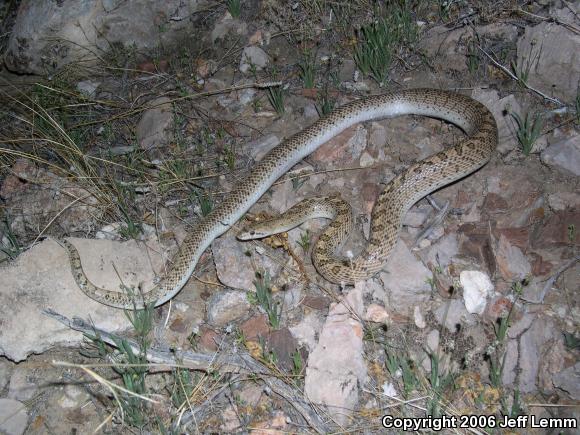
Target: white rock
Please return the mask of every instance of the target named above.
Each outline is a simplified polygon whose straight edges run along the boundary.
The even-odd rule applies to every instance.
[[[427,326],[424,318],[420,308],[419,306],[415,306],[413,313],[414,313],[414,322],[416,326],[420,329],[424,329]]]
[[[388,397],[394,398],[397,397],[397,392],[396,388],[393,384],[389,382],[385,382],[382,386],[382,390],[384,395]]]
[[[46,240],[22,254],[13,262],[0,269],[0,316],[3,331],[0,335],[0,352],[16,362],[22,360],[32,353],[40,353],[56,345],[77,346],[82,340],[82,334],[65,327],[56,321],[42,314],[43,309],[50,308],[70,318],[74,316],[89,319],[98,327],[114,332],[126,329],[129,323],[123,311],[103,305],[87,297],[78,287],[72,275],[67,253],[59,244],[52,240]],[[156,272],[163,275],[163,259],[159,253],[164,251],[160,244],[146,246],[135,241],[117,242],[105,240],[69,239],[78,248],[83,264],[83,268],[89,279],[96,285],[113,290],[121,290],[119,276],[127,286],[136,288],[140,286],[146,291],[152,287]]]
[[[462,271],[460,274],[460,282],[463,288],[463,297],[466,309],[469,313],[476,314],[482,314],[485,309],[488,297],[492,294],[494,287],[488,275],[479,271]]]
[[[115,222],[110,224],[103,226],[100,230],[95,233],[95,239],[106,240],[120,240],[120,235],[121,223]]]
[[[92,98],[96,95],[96,91],[100,84],[101,83],[93,81],[87,80],[76,83],[78,84],[77,85],[77,90],[91,98]]]
[[[368,153],[366,152],[367,151],[363,152],[360,158],[359,163],[361,167],[367,167],[371,166],[375,163],[375,159]]]
[[[28,417],[25,405],[18,401],[4,398],[0,398],[0,433],[7,435],[22,435],[26,430],[28,423]]]
[[[431,330],[427,336],[426,341],[427,347],[432,353],[436,353],[438,351],[439,345],[439,340],[440,336],[438,330],[434,329],[435,330]]]
[[[367,372],[363,351],[363,330],[362,325],[358,319],[362,315],[364,284],[358,283],[341,302],[331,305],[330,311],[316,347],[309,355],[306,371],[304,392],[310,401],[326,405],[329,413],[337,423],[345,425],[358,402],[359,388],[365,383]],[[350,313],[355,313],[356,318]]]
[[[262,49],[258,47],[254,46],[248,46],[250,47],[245,47],[242,53],[239,66],[240,71],[245,74],[251,71],[255,67],[256,71],[260,71],[266,67],[269,61],[267,53]]]
[[[289,328],[291,333],[300,345],[306,346],[309,352],[312,352],[317,343],[317,338],[323,326],[323,322],[317,312],[311,312],[303,318],[301,322],[296,325]]]

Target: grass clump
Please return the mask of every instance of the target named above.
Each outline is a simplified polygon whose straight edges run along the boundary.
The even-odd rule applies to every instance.
[[[394,378],[401,377],[403,389],[403,394],[405,398],[409,397],[410,393],[416,389],[420,384],[419,379],[414,370],[414,363],[407,358],[394,352],[387,351],[385,364],[390,375]]]
[[[363,74],[368,75],[382,85],[386,82],[392,61],[396,53],[403,44],[411,44],[415,42],[418,36],[418,29],[413,19],[411,11],[411,2],[405,0],[388,4],[382,12],[378,11],[375,15],[380,17],[376,21],[361,27],[359,34],[359,41],[354,50],[354,59],[357,66]]]
[[[491,385],[500,391],[504,388],[502,378],[507,352],[507,343],[508,331],[511,324],[511,317],[516,304],[523,291],[524,287],[528,284],[527,280],[513,283],[511,290],[514,296],[514,300],[508,313],[502,317],[494,324],[495,340],[489,347],[486,353],[490,365],[489,376]],[[515,417],[521,413],[520,392],[516,388],[513,392],[512,400],[508,400],[507,394],[502,394],[500,400],[502,414],[511,417]]]
[[[239,18],[241,13],[241,0],[227,0],[226,2],[226,6],[228,11],[233,18]]]
[[[530,45],[530,49],[526,58],[522,58],[522,62],[518,64],[516,61],[512,61],[510,65],[513,73],[516,77],[518,81],[518,83],[525,87],[528,85],[528,81],[530,72],[535,63],[538,61],[540,53],[539,51],[534,55],[533,51],[536,44],[535,40],[533,40]]]
[[[271,105],[274,109],[278,115],[282,115],[285,111],[284,100],[284,91],[281,86],[274,86],[268,88],[268,99]]]
[[[122,422],[132,427],[141,429],[151,423],[149,404],[144,398],[148,393],[145,381],[148,371],[147,353],[150,345],[149,335],[153,327],[154,302],[147,304],[143,310],[126,310],[125,313],[131,324],[136,334],[136,340],[138,344],[138,352],[135,352],[127,340],[112,336],[118,350],[112,351],[99,336],[88,336],[97,351],[97,354],[88,354],[87,356],[104,358],[112,362],[112,368],[121,378],[124,389],[114,394],[119,408],[120,417]]]
[[[307,253],[311,245],[311,234],[308,228],[305,232],[301,233],[300,238],[297,242],[300,247],[302,248],[305,253]]]
[[[300,78],[302,79],[305,89],[313,89],[315,86],[316,77],[316,73],[315,58],[310,51],[306,50],[304,53],[301,61],[298,65]]]
[[[0,226],[0,251],[4,253],[7,257],[4,259],[0,259],[0,263],[8,259],[13,260],[19,255],[22,249],[16,237],[12,231],[9,218],[5,214],[4,218],[4,222]]]
[[[256,272],[256,280],[253,281],[257,292],[248,294],[252,303],[256,304],[262,307],[267,314],[270,324],[274,329],[278,329],[280,325],[281,311],[279,304],[273,301],[272,292],[269,274],[265,273]]]
[[[516,134],[518,141],[520,144],[524,155],[528,156],[532,150],[534,144],[541,134],[541,130],[543,125],[543,121],[540,114],[536,114],[532,116],[529,112],[522,118],[516,112],[511,112],[510,114],[517,124],[517,129]]]

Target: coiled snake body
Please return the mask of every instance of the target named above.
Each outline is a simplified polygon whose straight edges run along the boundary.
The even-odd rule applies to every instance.
[[[322,144],[352,125],[364,121],[410,114],[421,115],[442,119],[459,126],[468,137],[459,143],[412,165],[404,172],[393,179],[379,196],[373,208],[369,241],[359,256],[348,261],[334,256],[333,252],[350,227],[350,208],[342,200],[332,197],[322,201],[322,205],[314,205],[314,215],[328,217],[336,215],[342,218],[331,223],[315,247],[313,257],[315,266],[329,281],[347,283],[370,277],[382,268],[396,243],[404,214],[418,200],[437,189],[471,173],[487,163],[497,144],[497,126],[492,114],[484,105],[468,97],[453,92],[430,89],[411,89],[373,96],[346,104],[280,144],[268,153],[254,168],[248,177],[235,188],[185,239],[173,259],[168,272],[160,282],[143,295],[143,301],[136,300],[137,306],[154,301],[156,306],[163,304],[177,294],[191,276],[200,257],[213,240],[234,225],[274,182],[298,162],[318,148]],[[91,283],[83,272],[78,252],[72,244],[66,240],[62,243],[67,248],[75,281],[87,296],[106,305],[121,308],[133,308],[133,302],[129,295],[100,288]],[[299,204],[298,215],[309,204]],[[251,238],[256,236],[245,233],[241,238]]]

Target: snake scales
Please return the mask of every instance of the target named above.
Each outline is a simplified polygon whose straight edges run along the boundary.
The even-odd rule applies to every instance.
[[[328,198],[315,208],[321,217],[336,215],[341,218],[330,224],[314,250],[313,258],[315,266],[330,281],[348,283],[371,276],[382,268],[397,240],[403,215],[417,201],[431,192],[471,173],[487,163],[497,144],[497,126],[492,114],[484,105],[468,97],[453,92],[430,89],[414,89],[388,93],[354,101],[339,108],[283,142],[268,153],[254,168],[247,178],[236,186],[227,197],[188,234],[172,261],[168,272],[152,289],[143,294],[143,301],[137,301],[137,306],[154,301],[157,307],[176,295],[190,278],[201,255],[214,239],[232,227],[273,183],[298,162],[343,130],[359,122],[409,114],[421,115],[438,118],[457,125],[467,134],[466,140],[414,164],[391,181],[377,199],[373,209],[369,241],[359,256],[348,260],[335,257],[332,252],[351,225],[347,216],[351,213],[348,205],[336,197]],[[75,282],[88,297],[107,305],[120,308],[130,308],[134,306],[130,295],[97,287],[88,280],[82,268],[79,253],[71,243],[64,239],[63,244],[67,249]],[[242,238],[252,238],[257,235],[242,234]],[[298,215],[305,205],[298,204]]]

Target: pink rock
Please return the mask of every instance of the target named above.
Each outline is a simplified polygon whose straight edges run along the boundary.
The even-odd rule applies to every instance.
[[[375,304],[370,304],[365,314],[364,319],[365,320],[377,323],[382,323],[386,324],[390,321],[390,317],[388,313],[385,308],[379,305]]]

